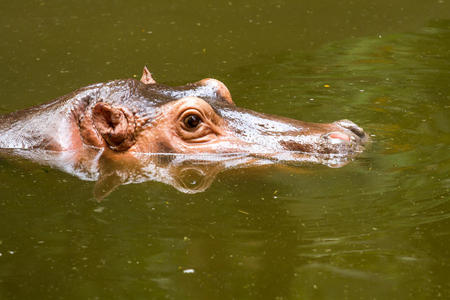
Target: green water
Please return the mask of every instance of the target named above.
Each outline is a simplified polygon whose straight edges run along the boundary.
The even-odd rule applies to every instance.
[[[44,102],[91,83],[138,75],[144,63],[149,66],[158,81],[170,84],[180,84],[208,77],[218,78],[226,83],[238,105],[264,112],[315,122],[328,122],[348,117],[372,135],[372,145],[364,154],[343,168],[312,166],[290,170],[275,167],[229,170],[220,173],[205,192],[185,195],[171,186],[156,182],[122,185],[100,203],[93,198],[94,182],[84,181],[64,172],[23,160],[0,158],[0,299],[422,299],[450,298],[450,205],[449,200],[450,176],[450,6],[448,1],[305,1],[298,3],[283,1],[258,1],[213,3],[196,1],[157,1],[152,4],[138,1],[84,1],[25,1],[0,4],[0,112],[4,113]]]

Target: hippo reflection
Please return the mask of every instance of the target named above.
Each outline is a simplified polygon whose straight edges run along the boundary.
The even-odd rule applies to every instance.
[[[169,87],[155,82],[145,67],[141,80],[129,79],[91,85],[59,98],[52,102],[21,111],[0,116],[0,148],[11,149],[14,154],[49,164],[85,179],[103,180],[94,174],[115,174],[117,184],[154,180],[168,183],[185,192],[204,190],[212,181],[215,176],[221,169],[279,162],[311,162],[340,167],[363,150],[368,137],[363,130],[351,121],[343,120],[327,124],[309,123],[255,112],[237,107],[225,85],[216,79],[204,79],[198,82],[177,87]],[[192,173],[208,174],[208,183],[194,189],[185,186],[185,182],[181,179],[184,165],[188,165]]]

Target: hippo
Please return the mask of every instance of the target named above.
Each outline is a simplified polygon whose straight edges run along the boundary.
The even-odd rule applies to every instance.
[[[155,180],[155,176],[142,176],[167,165],[176,157],[181,155],[186,158],[207,161],[224,166],[262,165],[271,162],[313,162],[335,167],[342,166],[364,150],[368,137],[364,130],[349,120],[341,120],[331,123],[312,123],[256,112],[236,106],[227,87],[219,80],[208,78],[181,86],[173,87],[158,83],[153,78],[148,68],[144,67],[141,79],[127,79],[89,85],[48,103],[0,116],[0,149],[5,153],[26,158],[53,166],[87,180],[98,180],[98,161],[114,161],[114,171],[108,170],[122,178],[113,185],[150,180]],[[160,181],[175,185],[177,175],[169,179],[156,176]],[[155,159],[155,155],[165,155],[166,159]],[[181,184],[178,189],[187,192],[186,188]],[[140,170],[131,176],[129,170]],[[231,160],[235,163],[222,163]],[[178,162],[176,166],[185,164]]]

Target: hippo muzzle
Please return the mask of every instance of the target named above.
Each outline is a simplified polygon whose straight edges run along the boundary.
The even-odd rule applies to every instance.
[[[342,120],[327,124],[309,123],[287,118],[263,114],[241,109],[224,109],[219,112],[226,122],[230,135],[234,137],[239,145],[238,149],[249,153],[260,154],[278,154],[287,152],[294,154],[317,156],[329,155],[350,156],[363,151],[364,147],[368,140],[368,138],[364,130],[349,120]]]

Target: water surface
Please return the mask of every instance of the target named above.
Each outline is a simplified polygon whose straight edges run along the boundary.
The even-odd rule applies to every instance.
[[[21,159],[0,158],[0,299],[48,298],[87,299],[416,299],[449,298],[450,168],[450,98],[450,8],[447,1],[390,1],[364,2],[306,1],[299,4],[281,1],[211,4],[195,1],[159,2],[144,4],[138,1],[32,1],[0,4],[0,79],[2,83],[0,109],[4,113],[45,102],[87,84],[118,78],[138,76],[143,64],[148,64],[158,81],[170,84],[180,84],[213,76],[226,83],[238,105],[264,112],[315,122],[328,122],[344,118],[354,121],[371,134],[372,145],[365,153],[343,168],[334,168],[318,165],[289,168],[274,165],[257,168],[226,170],[218,174],[204,192],[186,195],[168,184],[150,181],[119,186],[100,202],[94,197],[95,182],[85,181],[56,169]]]

